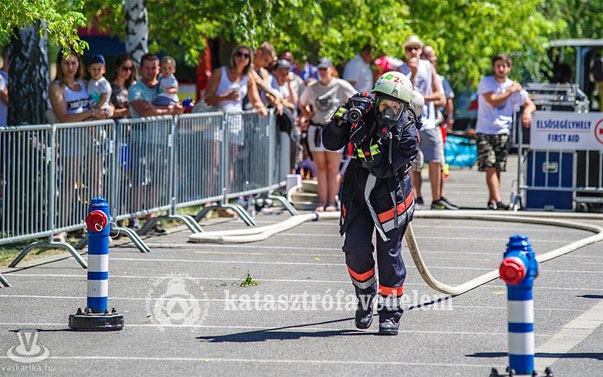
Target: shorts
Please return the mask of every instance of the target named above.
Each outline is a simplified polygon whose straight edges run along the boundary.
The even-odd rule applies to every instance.
[[[316,152],[334,152],[341,153],[344,148],[342,148],[336,151],[329,150],[325,148],[322,142],[322,133],[323,125],[314,124],[310,124],[307,130],[307,141],[309,149],[311,153]]]
[[[429,162],[437,162],[443,164],[444,162],[444,151],[441,132],[438,126],[436,128],[424,130],[420,130],[420,139],[419,148],[423,155],[424,161]]]
[[[509,134],[499,134],[493,135],[478,133],[476,134],[478,155],[478,171],[484,171],[488,168],[495,168],[501,172],[506,171],[506,164],[508,157],[508,144]]]

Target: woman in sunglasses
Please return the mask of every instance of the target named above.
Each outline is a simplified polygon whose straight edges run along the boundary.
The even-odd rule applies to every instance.
[[[130,115],[128,104],[128,89],[136,80],[136,70],[134,62],[129,54],[122,54],[117,57],[115,61],[115,71],[111,80],[112,93],[111,98],[111,103],[115,106],[115,110],[113,118],[128,118]]]
[[[244,45],[239,45],[233,51],[228,66],[223,66],[214,70],[209,80],[204,99],[207,104],[211,106],[216,106],[225,112],[242,112],[243,99],[247,95],[250,102],[260,115],[264,116],[268,113],[266,108],[259,97],[257,86],[255,81],[248,76],[253,66],[253,57],[251,48]]]
[[[223,66],[214,70],[207,85],[204,100],[207,105],[217,107],[226,114],[229,145],[229,185],[235,180],[234,163],[240,160],[239,156],[244,154],[245,128],[244,119],[242,115],[243,107],[243,100],[246,96],[253,107],[261,116],[266,116],[269,112],[260,97],[256,82],[251,75],[253,67],[253,56],[252,49],[245,45],[239,45],[232,52],[228,66]],[[221,142],[220,131],[216,128],[213,137],[212,150],[214,161],[219,161],[219,147]],[[209,173],[205,184],[211,196],[216,188],[213,177],[217,176]],[[228,215],[224,213],[220,215]]]

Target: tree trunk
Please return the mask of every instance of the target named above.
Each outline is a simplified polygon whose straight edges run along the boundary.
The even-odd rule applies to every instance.
[[[148,21],[146,4],[146,0],[126,0],[126,52],[130,54],[136,62],[140,63],[141,56],[147,52],[148,52]]]
[[[10,52],[8,125],[39,124],[47,123],[45,113],[48,107],[48,89],[50,81],[49,75],[48,50],[48,42],[45,31],[41,35],[39,31],[45,27],[40,20],[33,25],[25,28],[17,32],[12,38]]]

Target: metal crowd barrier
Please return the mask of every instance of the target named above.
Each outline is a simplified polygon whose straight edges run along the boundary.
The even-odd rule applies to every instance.
[[[114,121],[95,121],[84,123],[66,123],[58,125],[50,125],[11,127],[0,131],[2,147],[2,238],[0,244],[22,241],[43,237],[47,240],[36,241],[26,246],[9,266],[14,268],[33,248],[66,248],[83,268],[87,264],[72,245],[52,238],[58,233],[83,230],[88,200],[94,196],[103,195],[109,196],[112,185],[105,173],[112,165],[111,139],[114,140],[115,126]]]
[[[263,118],[253,111],[236,114],[209,113],[121,120],[116,123],[112,120],[76,123],[11,127],[0,130],[0,245],[36,240],[26,246],[9,266],[14,267],[34,248],[66,248],[85,269],[86,264],[77,251],[87,243],[85,238],[76,247],[53,238],[61,232],[84,231],[88,200],[99,195],[108,199],[113,220],[112,229],[125,233],[142,252],[151,251],[135,232],[124,226],[127,220],[149,216],[139,233],[144,234],[160,219],[168,218],[181,220],[192,232],[202,232],[198,221],[207,210],[216,206],[206,207],[193,217],[176,213],[179,208],[202,205],[219,201],[218,207],[234,208],[249,225],[255,224],[245,211],[228,201],[243,196],[269,194],[285,184],[288,162],[279,160],[281,146],[273,112]],[[160,213],[165,215],[149,217]]]

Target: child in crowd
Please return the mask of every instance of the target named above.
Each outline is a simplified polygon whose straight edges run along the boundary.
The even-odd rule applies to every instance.
[[[90,61],[88,68],[88,71],[91,77],[87,85],[87,90],[93,106],[104,111],[106,115],[109,113],[110,101],[112,90],[111,85],[104,75],[106,71],[104,56],[99,54],[93,56]]]
[[[158,95],[152,102],[154,106],[168,106],[173,105],[179,102],[178,93],[178,82],[174,75],[176,71],[176,64],[175,59],[169,56],[164,56],[161,60],[160,64],[161,72],[159,78]]]

